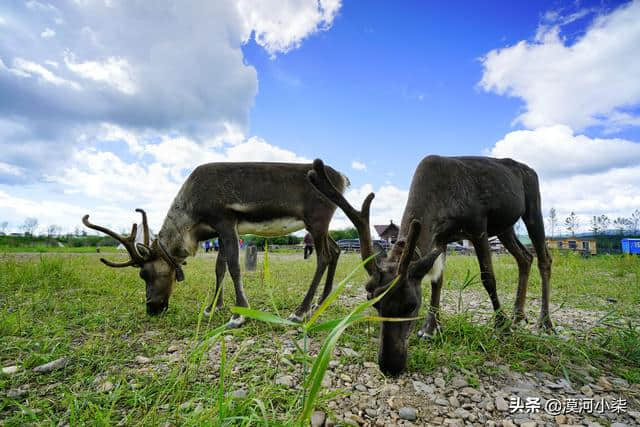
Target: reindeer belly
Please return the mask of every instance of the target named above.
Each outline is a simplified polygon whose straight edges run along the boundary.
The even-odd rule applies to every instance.
[[[305,228],[304,222],[294,217],[284,217],[268,220],[250,222],[242,219],[237,226],[239,234],[253,234],[265,237],[270,237],[286,235]]]

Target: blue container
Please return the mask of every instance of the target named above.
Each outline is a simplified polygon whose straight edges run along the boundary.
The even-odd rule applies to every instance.
[[[628,254],[636,254],[640,255],[640,238],[626,238],[621,240],[622,252]]]

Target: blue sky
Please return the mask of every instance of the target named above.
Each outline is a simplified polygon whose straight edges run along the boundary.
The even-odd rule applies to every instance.
[[[49,3],[45,1],[11,1],[0,6],[0,140],[5,154],[0,160],[0,222],[9,221],[8,229],[17,229],[27,215],[38,217],[43,228],[52,222],[72,230],[86,210],[116,227],[125,227],[134,217],[132,209],[139,206],[149,209],[153,223],[159,224],[172,198],[189,171],[203,161],[304,161],[319,157],[348,175],[353,185],[347,197],[356,204],[370,191],[377,192],[372,214],[376,222],[399,221],[413,171],[421,158],[429,154],[513,157],[534,166],[541,177],[544,209],[556,207],[562,216],[574,210],[586,221],[592,215],[628,216],[640,206],[640,10],[639,2],[585,1],[489,2],[471,8],[468,2],[406,2],[401,8],[382,1],[221,1],[210,3],[161,1],[144,5],[115,1],[68,1]],[[348,226],[344,216],[337,214],[334,227]]]

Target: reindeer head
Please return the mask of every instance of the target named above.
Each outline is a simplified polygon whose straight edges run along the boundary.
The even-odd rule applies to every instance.
[[[131,234],[126,237],[106,228],[89,222],[89,215],[85,215],[82,220],[85,226],[109,235],[123,244],[130,256],[130,260],[120,263],[111,262],[103,258],[99,259],[107,266],[117,268],[132,266],[140,268],[139,276],[146,282],[146,306],[148,315],[157,315],[167,309],[174,282],[184,280],[184,275],[180,266],[158,239],[150,243],[148,226],[146,213],[141,209],[136,209],[142,216],[144,243],[136,243],[137,224],[133,224]]]
[[[440,252],[435,251],[422,258],[415,256],[421,225],[419,221],[413,220],[405,240],[397,242],[388,257],[384,259],[372,258],[365,266],[370,278],[366,286],[369,299],[374,298],[385,292],[397,276],[397,282],[382,299],[374,305],[381,317],[388,318],[412,318],[418,314],[421,304],[421,280],[431,269]],[[326,197],[341,208],[358,230],[362,259],[367,260],[374,254],[370,232],[369,219],[369,209],[375,194],[369,194],[364,201],[360,212],[355,210],[329,180],[321,160],[315,159],[312,170],[308,172],[308,177],[312,184]],[[398,375],[406,366],[409,334],[415,322],[413,319],[406,321],[383,321],[381,325],[379,354],[378,359],[380,368],[385,374]]]

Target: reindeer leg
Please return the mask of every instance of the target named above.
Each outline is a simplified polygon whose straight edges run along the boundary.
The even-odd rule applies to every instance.
[[[546,246],[545,239],[543,218],[539,206],[535,209],[529,209],[523,218],[529,234],[535,249],[538,260],[538,266],[541,278],[542,297],[541,304],[541,311],[538,326],[550,332],[553,332],[553,324],[550,317],[549,302],[551,266],[552,261]]]
[[[497,236],[505,247],[516,260],[518,265],[519,273],[519,277],[516,298],[514,304],[514,323],[518,323],[522,321],[526,321],[526,316],[524,310],[529,275],[533,257],[516,236],[513,228],[510,228],[509,230]]]
[[[304,299],[300,305],[288,319],[295,322],[302,322],[305,316],[309,311],[318,285],[324,273],[328,263],[328,246],[325,235],[320,235],[312,233],[312,235],[316,252],[317,261],[316,270],[307,293]]]
[[[215,292],[212,298],[211,302],[204,311],[204,315],[208,316],[214,311],[213,306],[214,302],[216,302],[216,309],[219,309],[223,307],[223,283],[224,277],[226,273],[227,259],[224,252],[223,245],[220,238],[219,245],[219,249],[216,261],[215,271],[216,277],[216,283]]]
[[[326,280],[322,294],[318,304],[319,306],[328,296],[332,290],[333,282],[337,265],[341,250],[335,241],[327,234],[327,239],[329,251],[328,251],[330,259],[328,266]]]
[[[248,307],[249,305],[246,297],[244,293],[239,260],[239,245],[237,231],[235,223],[231,224],[228,223],[222,226],[216,227],[219,232],[226,257],[229,271],[234,284],[236,299],[236,305],[242,307]],[[241,326],[245,321],[244,316],[234,314],[231,318],[227,325],[228,328],[235,328]]]
[[[431,281],[431,294],[429,312],[421,328],[417,333],[418,337],[426,339],[433,338],[440,329],[440,299],[443,282],[443,274],[440,274],[439,278]]]
[[[495,314],[495,325],[496,329],[503,329],[508,326],[508,320],[501,309],[501,308],[496,289],[496,282],[491,259],[491,252],[486,231],[480,236],[472,241],[474,245],[481,272],[481,278],[483,285],[489,296],[492,303]]]

